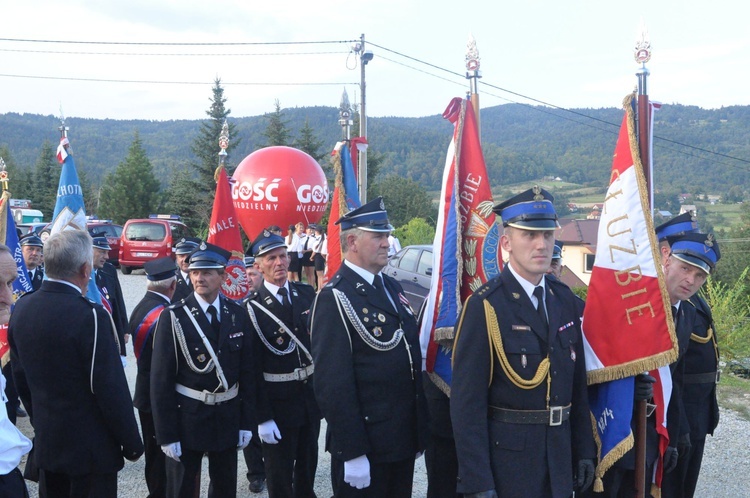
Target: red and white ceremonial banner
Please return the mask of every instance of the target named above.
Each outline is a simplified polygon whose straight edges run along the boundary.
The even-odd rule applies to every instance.
[[[234,207],[229,180],[225,168],[220,166],[217,173],[217,185],[207,241],[232,253],[225,270],[225,281],[222,285],[222,293],[228,298],[239,301],[245,298],[249,294],[250,288],[245,273],[244,256],[239,223]]]
[[[583,320],[583,328],[589,385],[632,376],[669,364],[677,359],[678,347],[668,294],[665,285],[648,198],[648,191],[639,155],[633,108],[631,95],[623,102],[626,112],[616,146],[609,185],[600,220],[595,261],[587,296]]]

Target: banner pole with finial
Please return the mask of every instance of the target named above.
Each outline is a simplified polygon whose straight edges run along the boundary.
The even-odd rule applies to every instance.
[[[480,109],[478,90],[478,80],[482,77],[480,69],[480,59],[475,38],[470,33],[467,45],[467,50],[465,58],[466,64],[466,77],[470,83],[470,98],[476,119],[477,132],[481,142]]]
[[[642,65],[636,73],[638,80],[638,97],[636,117],[640,156],[648,191],[649,211],[652,211],[653,195],[653,187],[650,169],[649,146],[649,130],[650,124],[649,99],[647,89],[647,80],[649,73],[645,63],[651,59],[651,48],[645,23],[641,22],[640,39],[636,41],[635,54],[635,61]],[[636,430],[634,446],[635,455],[635,497],[642,498],[646,495],[646,421],[647,404],[646,400],[639,400],[636,405]]]

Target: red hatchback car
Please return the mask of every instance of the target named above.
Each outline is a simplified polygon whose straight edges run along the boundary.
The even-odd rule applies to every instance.
[[[173,215],[152,215],[147,219],[130,219],[124,225],[120,241],[119,256],[120,271],[127,276],[135,268],[142,268],[145,262],[162,257],[168,256],[174,259],[174,244],[184,237],[192,235],[186,225],[179,221],[179,216]]]

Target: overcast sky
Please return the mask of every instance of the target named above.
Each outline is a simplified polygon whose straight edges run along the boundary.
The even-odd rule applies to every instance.
[[[283,107],[336,106],[345,87],[352,101],[360,102],[360,68],[350,46],[362,33],[375,58],[366,66],[367,116],[420,116],[440,114],[453,96],[463,96],[469,87],[464,77],[466,42],[473,33],[480,53],[483,82],[565,108],[616,107],[636,83],[633,51],[642,18],[645,22],[653,49],[648,90],[652,99],[711,108],[750,104],[747,73],[750,69],[750,30],[746,28],[748,6],[742,1],[648,1],[620,2],[573,0],[529,0],[525,2],[377,0],[358,2],[335,0],[211,0],[65,0],[1,1],[0,5],[0,111],[59,115],[61,105],[66,116],[121,119],[204,119],[214,77],[221,77],[233,117],[252,116],[272,112],[277,98]],[[498,89],[480,85],[482,108],[510,102],[534,103]],[[260,43],[256,45],[153,46],[149,43]],[[144,43],[144,45],[72,44],[61,41]],[[59,41],[54,43],[12,41],[8,39]],[[341,43],[308,43],[334,40]]]

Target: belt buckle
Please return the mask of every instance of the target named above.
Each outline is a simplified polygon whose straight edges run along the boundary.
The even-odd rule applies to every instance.
[[[549,426],[560,426],[563,421],[563,406],[554,406],[550,407]]]
[[[216,393],[215,393],[204,391],[203,394],[203,403],[207,405],[215,405],[216,403]]]
[[[306,367],[295,368],[294,372],[296,376],[297,380],[302,381],[307,380],[308,376],[309,376]]]

